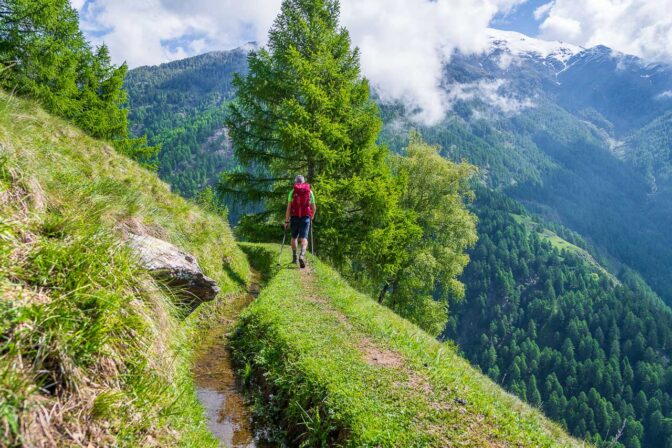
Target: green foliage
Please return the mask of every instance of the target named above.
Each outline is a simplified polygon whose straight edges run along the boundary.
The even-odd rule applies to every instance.
[[[111,150],[107,144],[86,136],[62,120],[50,117],[35,105],[0,92],[0,254],[0,442],[1,446],[24,446],[88,444],[99,446],[211,446],[215,444],[205,425],[192,383],[188,359],[193,348],[181,321],[184,316],[172,293],[154,282],[125,245],[122,235],[127,231],[153,233],[196,255],[203,270],[218,282],[224,294],[240,290],[239,278],[247,278],[249,268],[243,255],[238,249],[226,222],[176,196],[151,173]],[[41,431],[34,430],[43,411],[57,417]]]
[[[455,164],[441,157],[435,148],[424,143],[418,134],[414,134],[411,138],[405,157],[397,156],[392,159],[392,165],[395,176],[404,187],[399,199],[400,218],[391,225],[374,233],[365,243],[362,249],[362,260],[372,265],[369,271],[378,273],[377,284],[384,284],[378,301],[386,304],[399,314],[414,322],[430,333],[438,335],[445,327],[449,299],[458,300],[464,296],[464,285],[457,279],[468,262],[465,250],[477,241],[475,217],[467,209],[464,202],[473,196],[468,184],[475,168],[467,164]]]
[[[223,219],[228,220],[228,210],[225,204],[222,203],[222,202],[216,194],[212,187],[209,186],[204,189],[200,191],[196,197],[196,203],[206,210],[214,214],[221,216]]]
[[[510,445],[523,446],[581,446],[579,442],[568,437],[539,413],[502,391],[485,377],[472,369],[458,356],[454,347],[440,342],[368,297],[355,291],[332,270],[310,256],[311,274],[296,269],[289,262],[289,253],[285,252],[281,265],[257,299],[244,313],[232,338],[234,359],[247,380],[245,387],[255,403],[255,418],[272,425],[273,442],[300,446],[423,447]],[[276,259],[280,247],[273,245],[250,245],[257,259]]]
[[[283,2],[282,9],[270,33],[269,48],[253,52],[249,55],[249,74],[234,81],[237,97],[231,107],[227,122],[235,154],[245,168],[255,169],[254,173],[229,172],[223,177],[222,190],[228,192],[235,192],[250,200],[265,200],[266,211],[263,223],[279,222],[286,206],[286,199],[295,174],[303,173],[314,187],[318,205],[318,249],[341,267],[359,251],[363,240],[387,218],[394,194],[385,160],[386,150],[374,144],[381,126],[376,107],[370,98],[368,84],[360,75],[358,52],[351,49],[348,32],[338,26],[339,3],[331,0],[290,0]]]
[[[0,61],[2,68],[0,75],[0,87],[29,95],[40,101],[49,111],[71,120],[92,136],[114,142],[124,154],[137,158],[143,158],[154,153],[155,149],[147,147],[143,139],[128,139],[127,111],[123,106],[126,101],[126,94],[122,87],[127,68],[125,64],[118,67],[112,65],[107,46],[92,49],[79,29],[78,15],[67,0],[1,0],[0,5]]]
[[[672,312],[649,290],[634,290],[616,283],[575,248],[563,249],[545,236],[545,230],[530,227],[527,212],[514,202],[494,193],[479,191],[475,206],[479,219],[480,240],[471,255],[472,260],[461,279],[468,285],[466,300],[454,310],[447,335],[458,341],[468,357],[493,379],[532,404],[540,404],[548,416],[565,424],[572,434],[611,446],[638,447],[664,447],[672,437],[672,425],[660,424],[672,417],[672,371],[670,345],[672,338]],[[622,428],[623,432],[618,441],[613,440]]]
[[[382,290],[380,301],[391,291],[385,303],[434,334],[440,333],[445,322],[448,297],[458,298],[463,295],[463,285],[456,279],[469,259],[462,253],[476,239],[474,218],[466,211],[463,201],[468,194],[467,182],[473,169],[466,165],[455,165],[443,159],[416,136],[411,143],[408,158],[397,158],[390,164],[387,149],[376,144],[381,125],[377,108],[369,96],[368,84],[360,75],[358,52],[351,50],[348,33],[338,26],[339,2],[318,0],[286,1],[270,33],[269,51],[263,49],[249,56],[249,75],[234,80],[237,93],[227,123],[236,156],[248,171],[237,170],[223,175],[221,192],[232,192],[251,200],[265,202],[266,212],[244,219],[238,229],[242,234],[257,239],[284,214],[287,196],[295,174],[304,173],[316,192],[318,208],[316,248],[337,267],[369,289]]]

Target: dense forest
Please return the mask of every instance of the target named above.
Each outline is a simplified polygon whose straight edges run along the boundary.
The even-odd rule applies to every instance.
[[[497,193],[479,190],[475,206],[479,219],[479,239],[463,278],[468,287],[465,301],[454,310],[445,336],[456,340],[469,358],[494,380],[533,405],[541,407],[548,416],[563,423],[576,436],[588,438],[598,443],[618,441],[618,447],[672,447],[672,367],[669,362],[672,351],[672,312],[653,294],[632,283],[632,288],[616,282],[585,259],[574,245],[564,245],[555,232],[542,231],[542,225],[526,226],[530,219],[521,206]]]
[[[150,144],[163,148],[156,157],[149,160],[157,166],[159,175],[183,196],[193,197],[208,185],[214,185],[221,171],[234,167],[232,153],[224,125],[228,104],[232,97],[231,82],[235,73],[245,73],[247,69],[245,48],[228,52],[212,53],[155,67],[143,67],[130,71],[124,84],[129,94],[131,132],[138,136],[146,134]],[[235,208],[233,218],[237,217]]]

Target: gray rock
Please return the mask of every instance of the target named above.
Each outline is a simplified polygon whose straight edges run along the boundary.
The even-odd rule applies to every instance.
[[[143,265],[157,278],[163,281],[170,287],[174,288],[192,304],[213,300],[220,290],[215,281],[204,275],[197,262],[195,257],[181,250],[174,245],[166,241],[146,235],[139,235],[128,233],[128,244],[136,254]]]

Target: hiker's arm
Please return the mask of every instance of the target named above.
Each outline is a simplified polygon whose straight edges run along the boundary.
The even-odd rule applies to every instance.
[[[288,222],[289,224],[290,218],[291,203],[288,203],[287,205],[285,217],[285,224],[286,226]]]
[[[316,205],[317,204],[313,203],[309,205],[311,206],[310,207],[312,211],[312,216],[314,217],[316,213]]]

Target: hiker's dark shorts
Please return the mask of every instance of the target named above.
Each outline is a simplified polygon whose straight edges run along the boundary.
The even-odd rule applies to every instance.
[[[307,239],[310,226],[310,217],[291,217],[290,225],[291,229],[291,234],[292,238]]]

